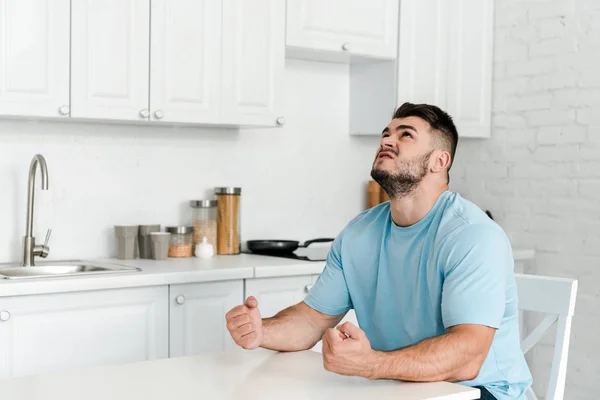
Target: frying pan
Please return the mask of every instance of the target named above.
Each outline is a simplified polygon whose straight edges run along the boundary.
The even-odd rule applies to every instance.
[[[247,241],[247,248],[254,253],[261,254],[274,254],[291,253],[298,249],[307,247],[313,243],[333,242],[334,238],[318,238],[316,239],[308,240],[302,244],[298,241],[286,240],[251,240]]]

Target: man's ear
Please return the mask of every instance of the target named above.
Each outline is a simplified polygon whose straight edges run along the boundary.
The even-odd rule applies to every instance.
[[[432,167],[431,172],[437,173],[448,169],[450,165],[451,161],[451,157],[448,151],[442,150],[436,150],[433,155],[434,157],[434,162]]]

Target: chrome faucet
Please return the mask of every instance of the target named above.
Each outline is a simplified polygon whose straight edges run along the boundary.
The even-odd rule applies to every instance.
[[[50,250],[47,245],[52,231],[49,228],[44,245],[35,245],[35,239],[33,236],[33,221],[35,185],[35,178],[38,165],[40,165],[42,181],[42,190],[48,190],[48,172],[45,158],[42,155],[38,154],[33,157],[31,162],[28,181],[27,217],[26,226],[26,232],[23,243],[23,255],[22,266],[35,266],[34,257],[39,256],[44,258],[48,256]]]

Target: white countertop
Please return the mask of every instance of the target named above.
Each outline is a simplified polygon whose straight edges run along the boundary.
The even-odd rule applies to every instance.
[[[311,262],[278,257],[274,257],[245,254],[227,256],[216,256],[207,260],[195,258],[169,259],[160,261],[139,259],[133,260],[101,259],[87,261],[131,266],[141,268],[143,271],[112,274],[47,278],[9,280],[0,278],[0,297],[23,295],[123,288],[188,283],[287,276],[317,274],[321,273],[325,265],[324,261]],[[534,250],[514,250],[515,261],[522,261],[534,258]],[[43,261],[36,264],[43,265]]]
[[[187,400],[209,399],[214,400],[226,399],[263,400],[281,399],[328,400],[336,399],[355,400],[392,398],[401,399],[469,400],[479,398],[480,390],[446,382],[422,383],[411,383],[395,381],[370,381],[364,378],[343,376],[326,371],[323,367],[321,353],[309,351],[290,353],[280,353],[259,349],[253,351],[235,350],[231,352],[189,357],[183,357],[104,367],[99,367],[72,372],[54,373],[0,380],[1,398],[13,400],[46,400],[50,399],[73,400],[164,400],[168,399]]]

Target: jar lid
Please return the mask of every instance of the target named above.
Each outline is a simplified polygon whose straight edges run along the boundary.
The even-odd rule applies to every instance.
[[[190,202],[190,206],[194,208],[206,208],[217,207],[218,203],[217,200],[191,200]]]
[[[193,227],[191,226],[167,226],[166,228],[165,226],[165,231],[172,234],[186,234],[193,233]]]
[[[241,195],[241,190],[243,190],[239,187],[216,187],[215,190],[215,194],[222,194],[237,195]]]

